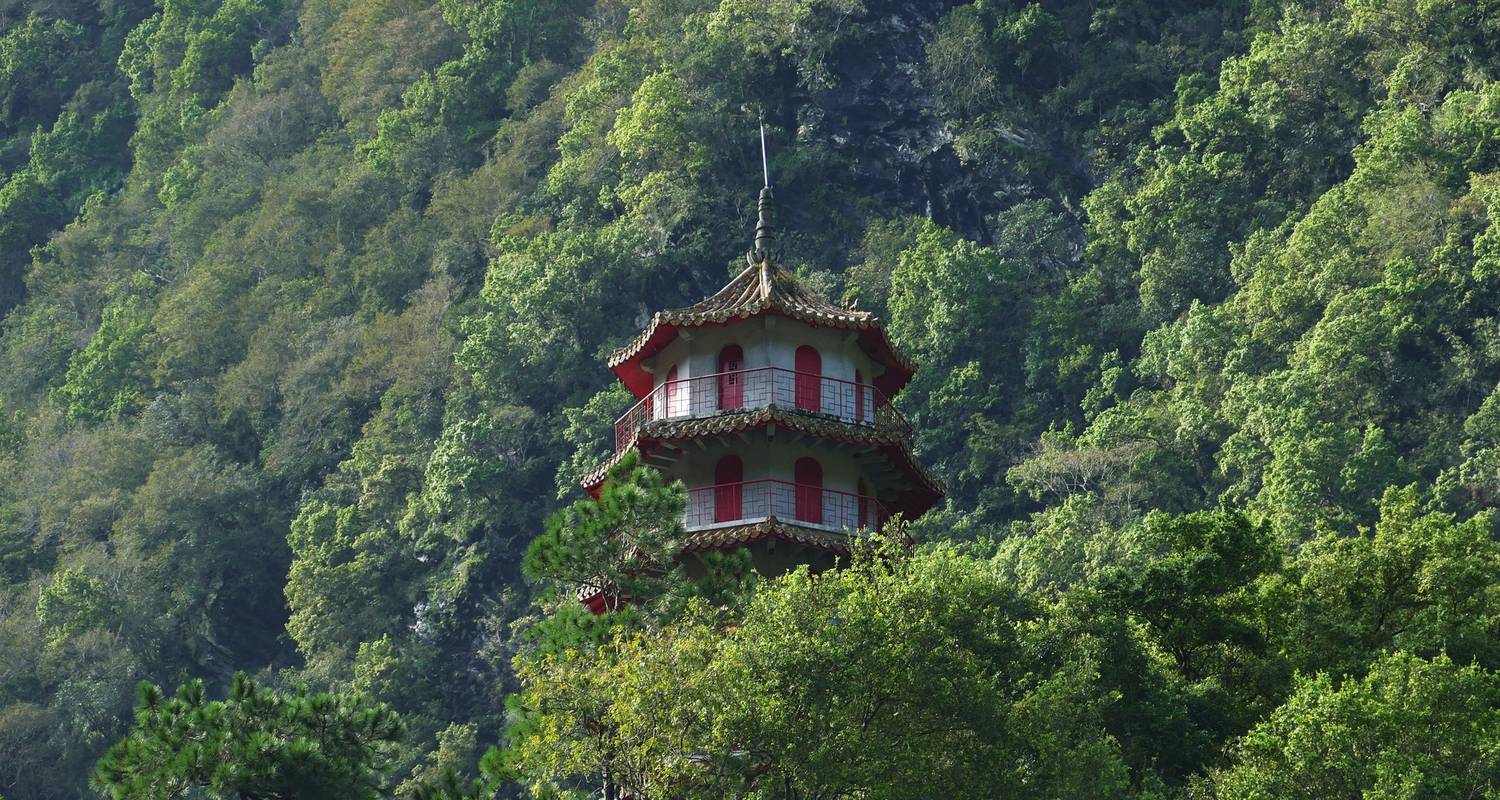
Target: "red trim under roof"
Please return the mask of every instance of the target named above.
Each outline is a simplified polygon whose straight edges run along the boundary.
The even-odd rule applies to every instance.
[[[678,337],[679,328],[729,327],[765,315],[773,315],[794,320],[811,327],[844,330],[849,328],[821,325],[788,315],[774,308],[767,308],[743,317],[736,317],[726,321],[683,326],[672,322],[660,322],[653,328],[649,337],[638,345],[625,359],[611,367],[612,371],[627,389],[638,399],[645,397],[652,390],[654,383],[652,373],[644,369],[643,362],[657,354]],[[870,382],[888,397],[895,396],[910,380],[913,373],[898,355],[882,329],[877,325],[859,328],[859,342],[862,350],[885,370]]]
[[[895,498],[881,498],[881,502],[892,510],[904,513],[907,519],[915,519],[942,501],[943,493],[939,487],[930,486],[924,472],[917,463],[913,455],[905,446],[895,442],[874,445],[887,459],[905,474],[912,488],[899,492]],[[682,442],[719,437],[725,434],[717,432],[693,436],[657,437],[642,436],[637,439],[633,448],[643,455],[648,455],[660,445],[671,442]],[[599,469],[591,476],[593,480],[586,479],[582,487],[591,497],[598,499],[603,484],[608,474],[608,469]],[[854,443],[869,443],[841,437],[833,437],[833,441],[848,441]],[[767,421],[752,426],[744,430],[753,430],[767,426]]]

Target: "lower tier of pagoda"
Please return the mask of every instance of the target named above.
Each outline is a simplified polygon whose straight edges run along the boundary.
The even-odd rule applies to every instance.
[[[870,526],[860,513],[888,516],[899,513],[913,519],[940,501],[944,486],[915,460],[905,432],[848,422],[773,405],[764,408],[736,410],[704,418],[654,420],[639,427],[614,456],[587,475],[582,482],[585,489],[596,496],[609,467],[626,452],[638,451],[646,462],[670,477],[684,477],[691,497],[708,498],[716,485],[744,482],[755,485],[747,490],[771,509],[765,516],[794,520],[798,484],[819,486],[834,491],[825,502],[827,522],[803,518],[817,527],[827,525],[838,529]],[[816,480],[805,479],[804,467],[809,468]],[[690,528],[694,522],[694,507],[690,504]]]

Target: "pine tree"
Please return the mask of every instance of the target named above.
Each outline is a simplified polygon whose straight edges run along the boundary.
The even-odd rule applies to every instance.
[[[358,800],[388,796],[383,790],[385,772],[391,765],[394,748],[404,735],[404,725],[396,712],[357,693],[312,693],[303,686],[289,692],[266,688],[238,672],[224,701],[210,701],[201,679],[184,684],[171,699],[149,681],[140,683],[133,730],[110,749],[94,771],[92,786],[114,799],[167,800],[191,796],[197,788],[212,797],[251,799],[286,798]]]

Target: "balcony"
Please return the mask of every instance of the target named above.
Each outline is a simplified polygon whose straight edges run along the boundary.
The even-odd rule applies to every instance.
[[[689,489],[684,524],[689,531],[761,521],[770,517],[804,526],[834,531],[875,530],[889,518],[888,510],[875,498],[842,491],[772,479],[763,479]]]
[[[904,442],[911,443],[911,425],[873,385],[839,379],[777,367],[763,367],[694,377],[666,382],[657,386],[615,422],[617,451],[631,447],[643,427],[655,421],[704,418],[775,406],[899,435]]]

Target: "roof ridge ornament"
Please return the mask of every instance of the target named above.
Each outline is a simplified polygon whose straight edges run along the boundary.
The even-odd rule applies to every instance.
[[[760,193],[758,203],[758,217],[754,235],[753,247],[747,257],[750,264],[763,264],[771,260],[771,249],[774,243],[774,233],[772,195],[770,187],[764,187]]]

